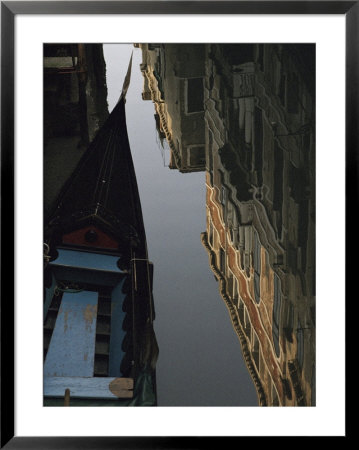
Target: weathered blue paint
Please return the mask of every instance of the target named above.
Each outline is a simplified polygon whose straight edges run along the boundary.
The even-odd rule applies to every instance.
[[[93,376],[94,370],[94,360],[96,329],[98,294],[97,292],[84,291],[74,294],[64,293],[50,344],[44,366],[44,376],[80,376],[89,377]]]
[[[108,255],[83,251],[68,250],[64,249],[58,249],[59,256],[52,264],[62,265],[74,267],[97,269],[109,271],[119,272],[120,270],[116,264],[119,258],[118,256]]]
[[[133,398],[133,379],[129,378],[101,377],[86,378],[84,377],[46,377],[44,380],[44,397],[59,397],[63,398],[66,389],[70,389],[70,398],[85,398],[108,399],[129,398]]]
[[[50,306],[54,293],[56,285],[56,281],[54,276],[52,273],[52,283],[50,287],[45,289],[45,299],[44,303],[43,320],[45,322],[48,310]]]
[[[109,376],[121,376],[120,366],[124,353],[121,348],[122,342],[126,333],[122,328],[122,326],[125,314],[122,309],[123,302],[126,295],[122,291],[123,285],[126,278],[124,277],[112,291],[111,300],[111,334],[110,341],[109,364]]]
[[[66,250],[60,248],[58,257],[54,262],[50,263],[54,274],[57,280],[65,280],[73,282],[97,284],[103,286],[115,286],[124,274],[116,265],[119,256],[107,255],[82,251]]]

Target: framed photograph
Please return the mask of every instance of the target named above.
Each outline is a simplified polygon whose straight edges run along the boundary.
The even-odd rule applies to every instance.
[[[347,193],[357,192],[358,26],[359,2],[155,1],[11,2],[1,2],[1,189],[1,448],[195,448],[209,445],[218,439],[263,436],[347,436],[345,410],[345,280],[350,278],[345,250]]]

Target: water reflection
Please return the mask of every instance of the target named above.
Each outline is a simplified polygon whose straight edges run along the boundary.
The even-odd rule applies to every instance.
[[[201,235],[203,246],[208,251],[209,262],[238,337],[247,366],[257,390],[260,405],[305,406],[315,405],[315,45],[239,44],[235,45],[169,44],[137,44],[142,49],[143,61],[141,65],[144,81],[143,100],[153,100],[155,107],[155,123],[161,141],[166,140],[170,150],[169,168],[183,172],[206,171],[206,190],[207,229]]]

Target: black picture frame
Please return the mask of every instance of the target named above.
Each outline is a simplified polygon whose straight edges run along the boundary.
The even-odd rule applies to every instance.
[[[345,15],[346,23],[346,243],[354,226],[347,220],[349,196],[352,200],[358,189],[358,152],[359,64],[359,1],[196,1],[1,1],[1,199],[1,384],[1,438],[0,447],[8,449],[64,449],[87,448],[91,449],[140,448],[201,448],[216,445],[216,439],[227,440],[219,437],[110,437],[20,437],[14,435],[14,421],[15,417],[14,400],[14,107],[14,29],[15,16],[19,14],[190,14],[332,14]],[[348,252],[346,252],[346,286],[351,278]]]

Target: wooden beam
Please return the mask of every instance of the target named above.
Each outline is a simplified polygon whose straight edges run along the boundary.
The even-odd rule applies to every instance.
[[[64,402],[64,406],[70,406],[70,389],[67,388],[65,391]]]
[[[133,378],[96,377],[44,377],[44,397],[64,397],[65,390],[69,389],[71,398],[87,398],[106,399],[129,398],[133,398]]]

